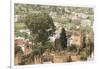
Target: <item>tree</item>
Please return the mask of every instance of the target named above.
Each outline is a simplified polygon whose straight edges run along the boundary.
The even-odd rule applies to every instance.
[[[35,42],[43,43],[41,44],[44,45],[46,41],[50,40],[49,39],[49,36],[52,36],[54,34],[55,28],[52,18],[46,13],[42,12],[37,12],[39,11],[32,13],[27,15],[26,18],[25,23],[31,32],[31,36],[32,34],[35,38],[34,39]]]
[[[63,48],[67,48],[67,39],[66,32],[64,28],[63,27],[60,34],[61,44],[63,47]]]
[[[86,39],[86,37],[87,36],[83,35],[83,45],[82,43],[84,49],[86,46],[86,41],[85,43]]]
[[[49,53],[50,52],[54,51],[54,42],[52,42],[48,41],[47,43],[46,41],[45,49],[48,49]]]

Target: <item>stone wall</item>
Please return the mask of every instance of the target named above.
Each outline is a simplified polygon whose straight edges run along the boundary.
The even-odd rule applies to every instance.
[[[64,54],[60,55],[54,54],[55,55],[44,56],[46,57],[42,56],[35,56],[33,60],[30,61],[32,62],[27,64],[43,64],[43,62],[48,62],[49,61],[53,63],[64,63],[69,62],[80,61],[80,57],[82,56],[78,55],[74,55]],[[18,65],[19,62],[20,64],[20,60],[21,61],[19,56],[17,54],[17,57],[15,59],[16,63],[14,63]]]

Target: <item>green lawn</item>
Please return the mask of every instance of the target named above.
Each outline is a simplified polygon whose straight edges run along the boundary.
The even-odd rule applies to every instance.
[[[15,23],[15,30],[26,29],[27,28],[25,24],[23,23]]]

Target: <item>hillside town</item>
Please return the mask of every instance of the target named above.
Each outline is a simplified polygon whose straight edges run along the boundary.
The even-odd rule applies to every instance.
[[[14,11],[14,24],[15,22],[14,43],[15,52],[14,61],[15,65],[23,65],[36,64],[55,63],[64,63],[71,62],[84,61],[88,61],[88,59],[92,59],[94,56],[94,38],[93,25],[94,17],[93,8],[83,7],[75,7],[65,6],[41,5],[20,4],[19,4],[15,4]]]

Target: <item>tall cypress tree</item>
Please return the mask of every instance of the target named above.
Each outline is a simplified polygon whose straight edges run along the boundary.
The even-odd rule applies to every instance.
[[[67,39],[66,32],[64,28],[62,28],[61,31],[60,36],[61,44],[64,50],[65,47],[66,49],[67,47]]]

